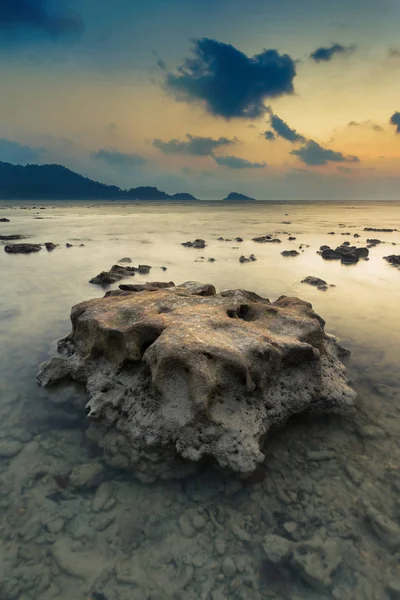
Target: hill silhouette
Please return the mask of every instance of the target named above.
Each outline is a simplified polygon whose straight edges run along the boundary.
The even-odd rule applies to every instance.
[[[54,164],[46,165],[39,165],[31,164],[24,166],[0,162],[0,199],[48,199],[135,200],[197,200],[190,193],[179,193],[170,195],[154,187],[145,186],[123,190],[116,186],[103,184],[80,175],[63,166]]]

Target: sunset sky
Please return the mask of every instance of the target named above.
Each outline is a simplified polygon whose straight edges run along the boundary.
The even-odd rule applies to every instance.
[[[201,198],[222,198],[233,190],[262,199],[399,199],[400,195],[400,0],[145,0],[0,0],[1,93],[0,98],[0,160],[15,163],[60,163],[86,176],[125,188],[152,184],[170,193],[186,190]]]

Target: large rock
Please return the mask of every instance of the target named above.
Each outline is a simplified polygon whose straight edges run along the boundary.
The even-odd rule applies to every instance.
[[[141,481],[185,476],[196,468],[196,463],[211,460],[221,468],[231,470],[243,476],[251,474],[264,459],[263,444],[268,430],[294,414],[309,410],[328,411],[354,405],[355,393],[347,385],[343,366],[339,359],[345,352],[334,338],[324,333],[324,320],[312,311],[312,305],[299,299],[282,296],[273,303],[251,292],[234,290],[216,294],[214,286],[188,282],[180,286],[148,291],[120,291],[113,295],[80,303],[71,309],[72,332],[57,345],[61,355],[43,364],[38,375],[39,384],[46,386],[67,378],[85,383],[88,394],[89,439],[102,446],[106,461],[115,467],[132,469]]]

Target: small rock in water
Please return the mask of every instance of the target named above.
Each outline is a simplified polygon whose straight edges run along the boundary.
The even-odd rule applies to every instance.
[[[327,290],[329,286],[326,281],[320,278],[311,276],[308,276],[303,280],[300,282],[303,283],[311,285],[317,287],[318,290],[325,291]]]
[[[239,261],[240,263],[244,263],[253,262],[257,260],[253,253],[248,258],[242,255],[241,257],[240,255]]]
[[[7,218],[0,218],[0,222],[9,222],[11,221]]]
[[[47,250],[50,251],[54,250],[57,246],[57,245],[51,242],[47,242],[44,244]]]
[[[195,239],[197,240],[185,242],[181,244],[181,245],[185,247],[189,247],[193,248],[202,249],[206,247],[206,243],[205,240],[201,239]]]
[[[24,254],[29,253],[33,253],[38,252],[42,250],[42,246],[37,244],[31,244],[26,243],[22,244],[14,244],[6,245],[3,250],[7,253],[11,254],[24,253]]]
[[[122,263],[130,263],[132,262],[131,258],[127,257],[124,257],[117,262]]]
[[[285,257],[295,257],[299,255],[299,252],[295,250],[288,250],[281,252],[281,255]]]

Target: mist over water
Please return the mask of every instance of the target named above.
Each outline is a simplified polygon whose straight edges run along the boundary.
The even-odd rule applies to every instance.
[[[26,234],[26,242],[60,244],[53,252],[42,251],[28,255],[0,255],[0,600],[38,600],[88,598],[95,600],[165,599],[345,599],[390,600],[400,593],[399,553],[400,549],[400,371],[398,365],[400,353],[400,271],[383,260],[384,255],[400,254],[400,203],[199,205],[50,203],[0,203],[0,216],[11,220],[0,224],[0,235]],[[84,397],[84,391],[70,385],[50,391],[38,388],[35,379],[38,365],[54,352],[54,342],[70,332],[69,313],[73,305],[118,287],[118,283],[105,289],[88,283],[91,278],[115,264],[123,257],[131,257],[132,265],[151,264],[151,273],[120,282],[172,281],[177,284],[190,280],[214,284],[218,291],[239,288],[251,290],[273,301],[282,294],[307,299],[326,321],[326,331],[337,336],[352,353],[346,364],[352,384],[359,394],[357,410],[353,415],[297,418],[273,436],[267,445],[264,469],[258,480],[242,482],[207,469],[183,481],[141,485],[128,474],[111,472],[85,437],[84,411],[74,410],[72,400]],[[294,541],[310,540],[306,573],[295,559],[281,567],[267,566],[263,540],[271,533]],[[364,247],[368,237],[386,242],[370,249],[369,260],[349,265],[323,260],[316,252],[323,243],[335,248],[346,241]],[[99,477],[80,485],[70,476],[81,465],[89,465]],[[300,282],[311,274],[334,286],[323,292]],[[331,541],[339,551],[339,560],[330,577],[326,573]],[[282,240],[282,244],[256,244],[251,238],[269,234]],[[183,247],[180,243],[202,237],[208,244],[204,250]],[[297,249],[307,244],[296,258],[280,256],[283,250]],[[392,233],[364,232],[365,227],[399,229]],[[240,264],[239,256],[254,254],[258,261]]]

